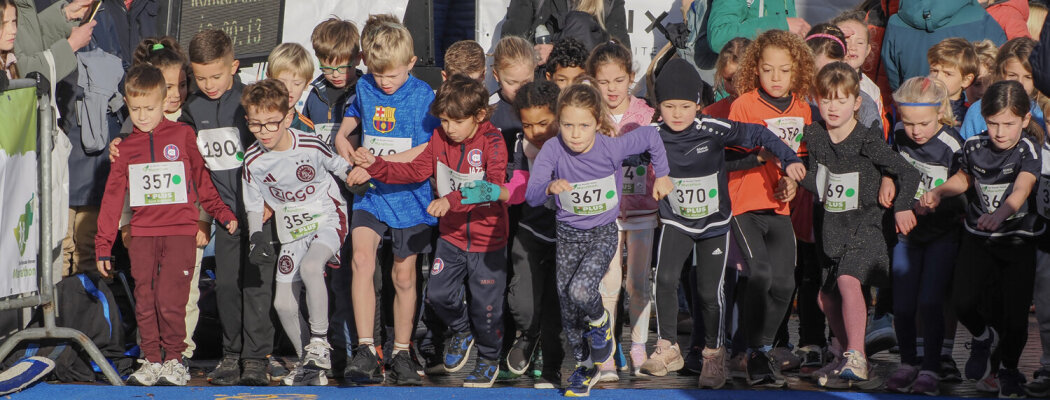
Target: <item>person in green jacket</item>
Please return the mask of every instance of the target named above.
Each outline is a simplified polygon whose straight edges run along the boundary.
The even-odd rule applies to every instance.
[[[803,36],[808,32],[811,27],[805,20],[798,18],[794,0],[711,0],[710,11],[707,27],[707,35],[711,49],[716,53],[720,52],[723,46],[735,37],[743,37],[754,39],[764,31],[776,29],[785,30]]]
[[[54,60],[57,78],[62,79],[76,69],[77,63],[74,52],[87,45],[90,41],[95,21],[80,26],[78,21],[86,16],[92,0],[57,1],[38,14],[33,0],[15,0],[18,16],[18,24],[19,32],[16,38],[14,50],[21,76],[25,76],[31,72],[40,72],[51,81],[55,81],[56,77],[50,76],[50,69],[44,55],[45,50],[51,50]]]

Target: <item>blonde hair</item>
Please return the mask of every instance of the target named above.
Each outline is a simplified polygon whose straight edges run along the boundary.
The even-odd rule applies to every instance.
[[[898,103],[898,107],[905,103],[920,103],[939,104],[938,109],[940,113],[939,121],[942,125],[953,126],[955,123],[954,117],[950,103],[947,87],[940,81],[926,77],[914,77],[905,81],[893,94],[893,100]]]
[[[1039,38],[1045,21],[1048,14],[1047,8],[1042,4],[1034,2],[1029,2],[1029,17],[1027,21],[1027,27],[1029,32],[1033,39]]]
[[[979,75],[979,70],[978,57],[973,43],[961,38],[946,38],[928,49],[927,55],[927,59],[930,66],[937,65],[944,67],[959,69],[961,76],[971,75],[976,79]]]
[[[310,57],[306,49],[302,46],[296,43],[282,43],[275,48],[270,54],[267,60],[268,65],[266,75],[269,78],[276,78],[283,73],[290,72],[297,77],[307,80],[311,79],[313,74],[314,68]]]
[[[384,22],[379,24],[372,30],[365,30],[369,34],[363,38],[363,48],[362,53],[364,57],[366,66],[371,73],[384,72],[396,67],[409,65],[414,57],[414,44],[412,36],[406,27],[399,23]]]
[[[990,75],[995,73],[996,58],[1000,49],[989,39],[983,39],[985,40],[977,41],[972,43],[976,54],[979,68],[983,66]]]
[[[589,111],[597,122],[597,131],[606,136],[615,137],[617,133],[616,128],[612,121],[611,115],[599,90],[593,83],[593,79],[583,78],[577,78],[576,82],[562,91],[558,98],[556,115],[560,122],[560,117],[562,110],[566,107],[574,107]]]
[[[533,47],[527,40],[517,36],[504,36],[499,41],[495,47],[493,54],[493,68],[498,72],[515,65],[525,64],[531,70],[535,70],[537,63],[537,56]]]
[[[604,4],[604,0],[579,0],[574,10],[585,12],[595,17],[600,26],[604,29],[606,28],[604,18],[605,13]]]

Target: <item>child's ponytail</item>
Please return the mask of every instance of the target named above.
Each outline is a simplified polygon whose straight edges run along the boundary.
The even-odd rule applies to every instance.
[[[926,77],[913,77],[904,82],[893,95],[894,101],[900,106],[925,105],[938,107],[940,117],[939,122],[943,125],[953,126],[955,122],[946,86],[937,80]]]
[[[133,65],[147,63],[161,69],[176,66],[187,68],[189,66],[187,57],[176,40],[177,39],[169,36],[147,38],[140,42],[133,52]]]

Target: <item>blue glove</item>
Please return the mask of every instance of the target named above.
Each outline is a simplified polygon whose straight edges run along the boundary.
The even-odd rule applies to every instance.
[[[464,184],[459,190],[463,197],[461,204],[476,204],[495,201],[498,200],[501,190],[500,185],[481,180],[477,180]]]

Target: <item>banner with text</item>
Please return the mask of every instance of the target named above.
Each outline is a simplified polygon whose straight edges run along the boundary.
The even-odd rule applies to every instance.
[[[0,298],[37,290],[39,242],[39,211],[37,169],[37,120],[35,87],[0,92],[0,115],[4,115],[4,123],[0,125],[0,219],[0,273]]]

